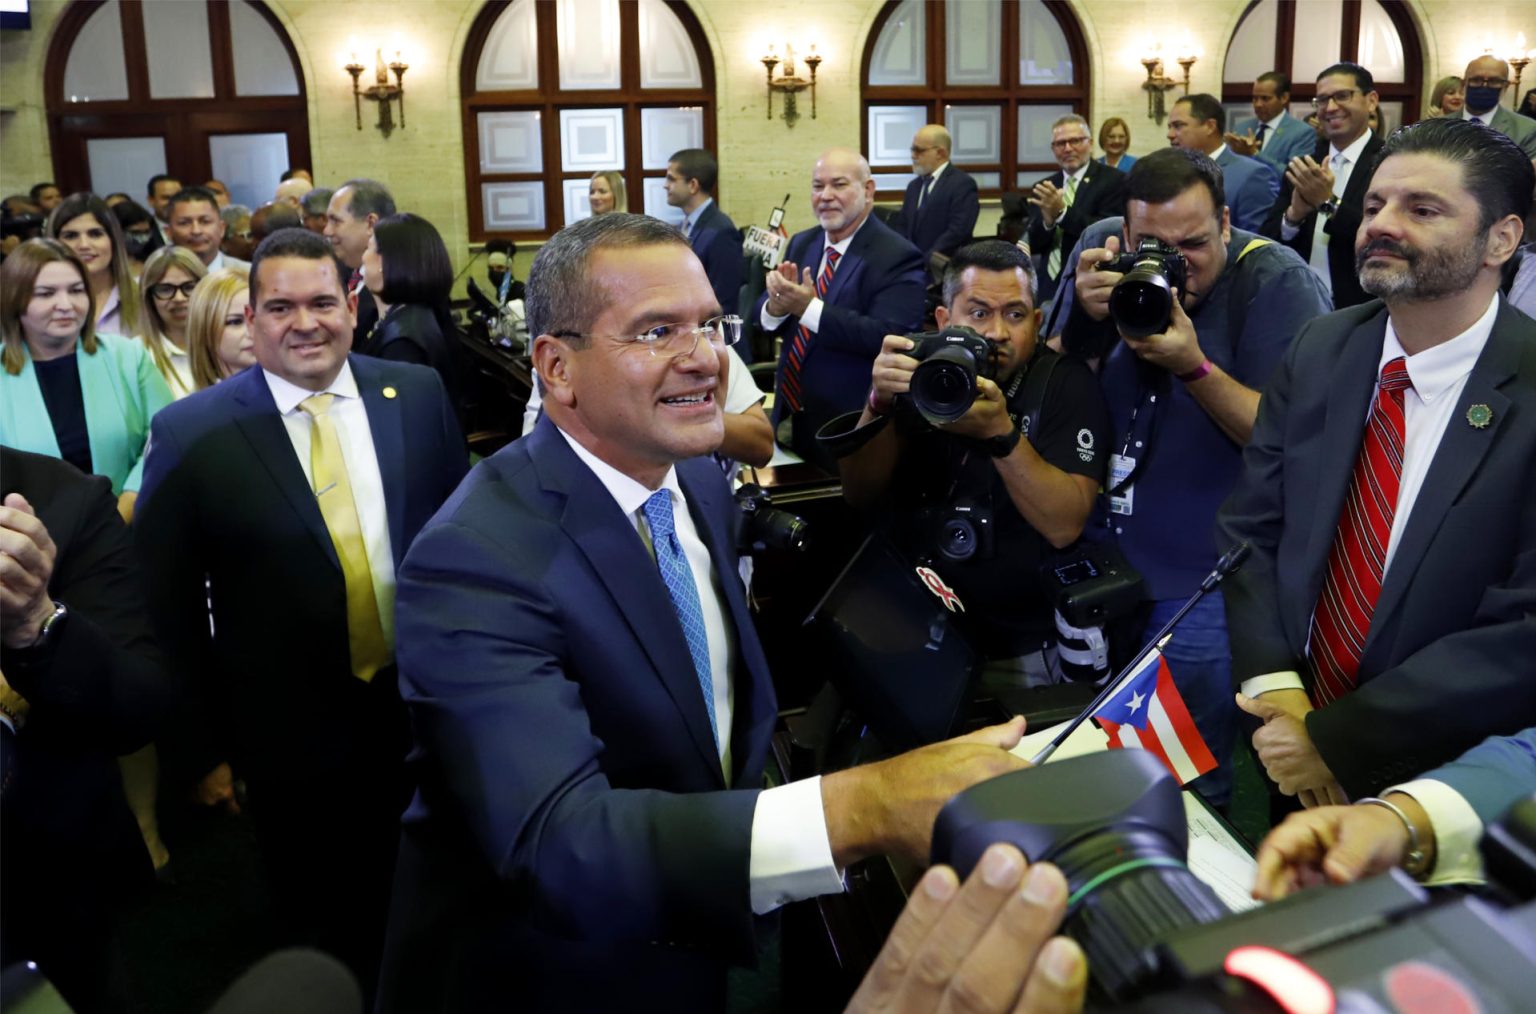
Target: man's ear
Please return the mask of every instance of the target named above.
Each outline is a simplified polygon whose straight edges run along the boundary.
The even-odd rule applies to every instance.
[[[542,387],[542,395],[546,404],[555,403],[568,407],[575,407],[576,399],[573,383],[573,351],[565,341],[547,333],[538,336],[533,343],[531,361]]]
[[[1506,263],[1521,244],[1524,232],[1524,222],[1518,216],[1511,214],[1490,226],[1488,234],[1487,255],[1487,263],[1494,267]]]
[[[935,320],[938,327],[941,330],[948,325],[950,318],[950,314],[947,307],[943,305],[940,305],[935,308]]]

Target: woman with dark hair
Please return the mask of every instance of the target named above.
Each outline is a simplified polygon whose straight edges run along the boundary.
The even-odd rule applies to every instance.
[[[139,313],[139,296],[118,218],[105,202],[88,192],[80,192],[65,198],[49,216],[46,227],[47,235],[64,243],[83,262],[88,274],[88,282],[96,309],[96,332],[131,336],[137,332]]]
[[[136,276],[141,273],[144,263],[153,252],[165,245],[154,217],[147,209],[131,200],[125,200],[110,206],[122,229],[125,249],[129,259],[131,273]]]
[[[452,264],[441,236],[430,222],[411,213],[399,213],[377,221],[362,260],[365,284],[379,307],[379,319],[357,352],[379,358],[428,365],[438,370],[454,407],[461,408],[462,373],[456,328],[448,308],[453,279]]]
[[[1530,88],[1525,94],[1516,112],[1529,118],[1536,119],[1536,88]]]

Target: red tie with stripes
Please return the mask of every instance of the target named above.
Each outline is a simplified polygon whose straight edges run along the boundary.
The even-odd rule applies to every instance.
[[[1404,390],[1412,386],[1403,356],[1387,362],[1381,371],[1380,386],[1353,472],[1328,562],[1324,587],[1313,616],[1310,644],[1314,703],[1321,707],[1354,689],[1364,643],[1382,586],[1385,558],[1397,504],[1401,473],[1404,435]]]
[[[812,340],[812,333],[802,324],[797,329],[786,358],[781,387],[786,403],[792,412],[799,412],[802,407],[801,373],[808,347]],[[835,271],[835,267],[841,255],[838,251],[830,249],[826,253],[825,262],[816,284],[817,297],[824,299]]]

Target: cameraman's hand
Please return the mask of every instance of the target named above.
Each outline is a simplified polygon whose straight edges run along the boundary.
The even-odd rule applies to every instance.
[[[1181,305],[1182,292],[1174,289],[1169,328],[1166,332],[1141,338],[1121,337],[1140,359],[1162,368],[1177,376],[1198,369],[1205,360],[1191,321]]]
[[[1013,430],[1014,424],[1008,413],[1003,393],[996,383],[987,378],[978,376],[976,380],[977,396],[965,414],[955,421],[938,426],[944,432],[977,439],[987,439],[994,436],[1005,436]]]
[[[849,1013],[963,1011],[1027,1014],[1072,1014],[1082,1009],[1087,979],[1087,962],[1079,946],[1067,937],[1046,938],[1057,929],[1065,910],[1067,884],[1058,870],[1043,863],[1027,869],[1023,856],[1010,844],[992,845],[962,886],[949,866],[932,867],[923,877],[847,1009]]]
[[[1326,882],[1342,884],[1385,871],[1404,861],[1409,837],[1401,820],[1386,808],[1372,804],[1348,806],[1327,806],[1291,814],[1265,838],[1259,847],[1253,897],[1262,900],[1277,900],[1296,890]],[[1411,798],[1394,792],[1392,799],[1406,810],[1405,800],[1411,803]]]
[[[1098,265],[1119,256],[1121,243],[1119,236],[1111,236],[1106,239],[1106,247],[1084,250],[1080,256],[1075,279],[1075,291],[1078,304],[1093,320],[1102,321],[1109,317],[1108,305],[1111,291],[1123,276],[1120,272],[1100,270]]]
[[[872,384],[879,410],[883,413],[890,410],[893,399],[898,395],[907,393],[910,387],[910,379],[919,362],[908,354],[916,344],[906,336],[890,334],[883,339],[882,348],[873,365],[872,372]]]
[[[776,270],[768,272],[764,279],[768,296],[766,307],[769,314],[776,317],[803,315],[810,302],[816,296],[815,281],[811,269],[807,267],[797,276],[798,267],[792,262],[784,261],[779,264]]]

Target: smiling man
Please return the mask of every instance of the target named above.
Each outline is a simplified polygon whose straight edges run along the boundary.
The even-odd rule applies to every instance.
[[[395,571],[410,541],[467,470],[467,454],[441,381],[431,369],[350,355],[353,320],[342,285],[343,271],[326,240],[300,228],[268,236],[255,252],[247,317],[258,366],[186,398],[155,418],[135,527],[145,571],[151,615],[172,667],[194,692],[185,724],[166,744],[169,764],[200,784],[202,799],[233,804],[232,780],[243,778],[278,913],[287,938],[317,945],[346,961],[367,989],[375,982],[400,814],[407,800],[404,760],[408,737],[393,664]]]
[[[189,249],[200,259],[210,272],[226,268],[249,268],[246,261],[224,255],[221,249],[226,227],[220,213],[215,194],[201,187],[188,187],[175,194],[167,203],[167,231],[171,244]]]
[[[402,570],[399,603],[402,687],[412,712],[420,790],[406,818],[379,1010],[598,1011],[638,1002],[677,1012],[724,1010],[726,965],[754,961],[765,926],[754,919],[790,901],[841,889],[840,868],[879,851],[924,858],[939,804],[964,786],[1023,764],[1006,752],[1023,729],[1018,721],[874,764],[768,789],[762,775],[778,709],[738,569],[734,506],[720,470],[704,456],[722,440],[720,371],[741,323],[724,318],[699,262],[676,229],[644,216],[615,213],[582,220],[557,234],[539,251],[526,286],[534,363],[545,390],[545,413],[532,433],[483,462],[414,543]]]
[[[915,331],[923,319],[926,274],[917,248],[871,215],[876,187],[866,160],[854,150],[832,148],[818,159],[811,178],[812,208],[820,226],[800,232],[791,239],[783,262],[766,276],[766,290],[755,311],[764,330],[783,337],[773,417],[778,443],[835,474],[836,463],[815,441],[817,430],[832,418],[859,407],[869,384],[871,366],[887,334]]]
[[[1327,315],[1302,330],[1265,394],[1238,486],[1219,516],[1223,541],[1249,540],[1254,553],[1226,590],[1241,705],[1265,723],[1253,736],[1256,753],[1281,792],[1309,805],[1370,796],[1458,755],[1491,734],[1511,734],[1536,724],[1532,613],[1536,611],[1536,516],[1526,492],[1536,479],[1536,326],[1499,295],[1500,271],[1520,243],[1536,177],[1529,160],[1509,137],[1456,118],[1433,118],[1393,134],[1365,188],[1356,252],[1361,284],[1381,301]]]

